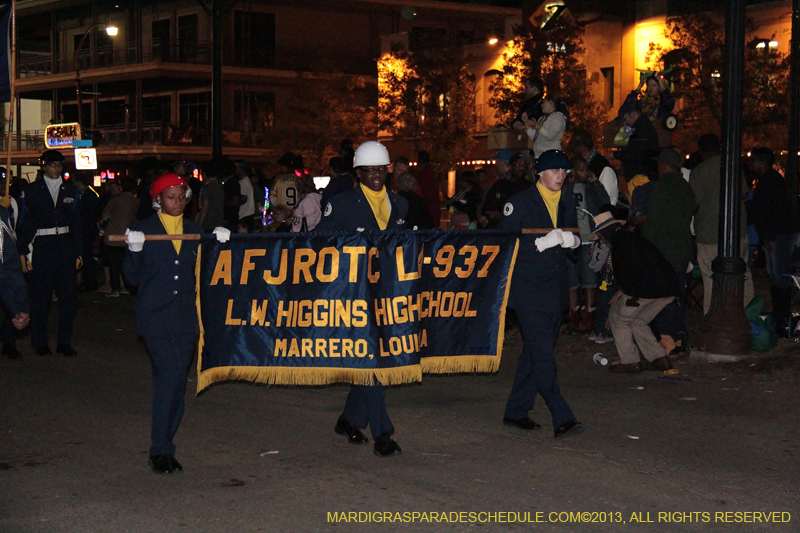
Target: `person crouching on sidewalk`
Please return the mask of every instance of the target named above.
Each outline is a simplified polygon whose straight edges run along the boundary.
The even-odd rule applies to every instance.
[[[655,337],[649,325],[657,314],[680,294],[679,281],[676,272],[654,244],[633,232],[623,230],[624,221],[615,219],[610,213],[604,212],[594,217],[595,229],[590,238],[599,238],[611,247],[612,265],[618,288],[610,301],[609,322],[620,359],[608,366],[611,373],[635,373],[647,370],[666,370],[672,366],[663,346]]]
[[[199,241],[181,240],[145,241],[145,235],[163,235],[200,234],[203,230],[199,225],[182,216],[191,196],[191,190],[187,182],[177,174],[167,173],[154,180],[150,191],[156,213],[132,227],[127,233],[128,250],[123,265],[123,272],[129,283],[138,287],[136,302],[137,333],[143,337],[151,359],[153,374],[153,385],[151,441],[149,464],[155,472],[165,474],[183,470],[182,465],[176,460],[173,441],[184,411],[184,396],[188,372],[197,343],[198,329],[195,281],[195,270]],[[214,233],[220,242],[227,242],[231,232],[224,228],[215,228]]]

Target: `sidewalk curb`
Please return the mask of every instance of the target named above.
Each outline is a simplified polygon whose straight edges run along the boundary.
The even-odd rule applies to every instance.
[[[774,349],[764,353],[734,354],[736,355],[724,354],[720,354],[693,349],[690,354],[690,360],[693,362],[718,363],[735,363],[744,361],[770,358],[777,357],[784,355],[781,351]]]

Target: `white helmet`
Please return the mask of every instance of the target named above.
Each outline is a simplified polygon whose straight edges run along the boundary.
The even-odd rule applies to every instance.
[[[387,166],[391,163],[388,151],[384,145],[376,141],[368,141],[359,145],[354,155],[354,168],[365,166]]]

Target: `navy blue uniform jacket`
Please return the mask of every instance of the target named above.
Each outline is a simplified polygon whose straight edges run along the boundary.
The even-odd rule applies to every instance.
[[[199,241],[183,241],[178,255],[171,241],[146,241],[141,252],[127,252],[123,265],[123,272],[129,283],[138,286],[136,305],[137,334],[149,337],[162,337],[197,334],[199,330],[196,303],[195,270]],[[138,231],[148,234],[167,234],[157,213],[131,227],[131,231]],[[184,217],[184,234],[203,233],[202,227]]]
[[[513,274],[509,305],[519,311],[531,309],[547,313],[560,314],[569,307],[568,256],[572,251],[559,246],[540,252],[536,249],[535,239],[543,235],[522,235]],[[511,197],[505,206],[499,229],[507,231],[518,231],[524,228],[538,228],[553,229],[552,219],[538,189],[535,185]],[[577,213],[574,195],[562,190],[557,217],[557,228],[577,227]]]
[[[367,231],[373,230],[380,231],[379,226],[372,210],[359,185],[353,190],[336,195],[329,200],[320,222],[314,230],[321,231],[354,231],[362,228]],[[408,205],[405,199],[388,190],[389,201],[391,205],[391,212],[386,230],[401,230],[405,228],[405,221],[408,210]]]
[[[0,206],[0,219],[3,224],[0,228],[1,235],[0,240],[0,298],[8,313],[12,318],[20,312],[29,313],[29,303],[27,291],[27,286],[22,274],[21,265],[14,236],[10,229],[8,209]]]
[[[65,236],[58,236],[59,253],[66,254],[73,254],[72,260],[82,255],[83,244],[82,239],[82,224],[79,201],[80,195],[75,184],[62,180],[55,207],[44,177],[28,185],[21,200],[19,220],[17,225],[18,249],[20,254],[28,254],[28,246],[36,235],[36,230],[57,227],[70,227],[70,233]],[[47,236],[48,242],[53,242],[53,236]]]

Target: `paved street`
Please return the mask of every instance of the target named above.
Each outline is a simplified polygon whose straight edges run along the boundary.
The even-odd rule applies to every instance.
[[[186,472],[159,477],[148,468],[150,369],[143,345],[135,338],[132,296],[108,299],[96,294],[81,294],[75,344],[79,358],[32,356],[28,337],[19,343],[26,357],[20,360],[0,359],[0,532],[471,531],[800,531],[800,427],[797,423],[800,343],[783,340],[779,347],[784,356],[754,363],[712,366],[686,361],[680,363],[681,375],[692,381],[665,381],[657,371],[617,377],[591,362],[596,350],[614,356],[613,344],[600,347],[580,337],[561,337],[558,348],[561,387],[587,431],[565,440],[554,440],[546,407],[539,402],[532,416],[544,429],[530,433],[503,427],[501,420],[520,345],[518,333],[509,334],[500,373],[488,376],[425,377],[423,385],[394,388],[386,396],[404,456],[378,459],[370,446],[353,446],[331,431],[347,394],[346,386],[298,389],[221,383],[195,398],[194,377],[187,392],[187,410],[175,443]],[[328,512],[385,512],[429,513],[514,512],[526,520],[558,518],[557,512],[598,512],[591,517],[606,523],[497,523],[510,515],[496,514],[493,522],[425,522],[419,516],[414,523],[329,523]],[[759,518],[792,520],[784,524],[720,523],[720,518],[753,520],[752,511],[780,513]],[[666,517],[700,522],[663,522]],[[631,523],[632,517],[653,522]]]

